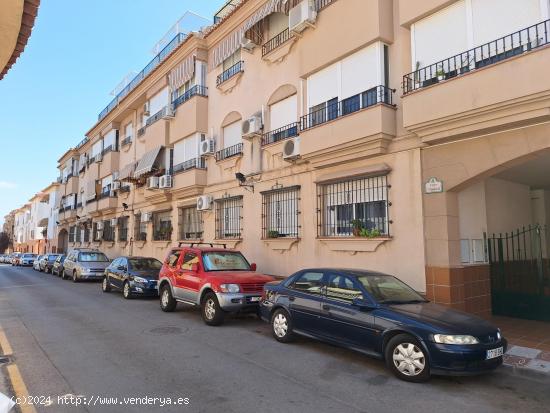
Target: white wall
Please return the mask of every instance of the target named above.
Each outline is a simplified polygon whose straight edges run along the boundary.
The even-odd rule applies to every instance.
[[[494,178],[486,179],[486,199],[487,221],[487,229],[489,234],[505,232],[509,232],[533,223],[531,203],[531,195],[529,186]]]

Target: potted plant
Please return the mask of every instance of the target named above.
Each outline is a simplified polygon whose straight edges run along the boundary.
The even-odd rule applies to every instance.
[[[269,230],[267,233],[267,237],[270,238],[278,238],[279,236],[279,231],[275,230]]]
[[[360,236],[361,232],[364,228],[363,229],[363,224],[362,220],[358,219],[352,219],[351,222],[353,229],[353,235],[356,236]]]

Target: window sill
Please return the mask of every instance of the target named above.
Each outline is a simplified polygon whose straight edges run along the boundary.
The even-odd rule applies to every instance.
[[[354,255],[358,252],[375,252],[379,246],[392,239],[391,237],[366,238],[358,237],[344,237],[340,238],[336,237],[317,238],[319,241],[328,247],[331,251],[341,251],[348,252],[352,255]]]
[[[291,249],[294,244],[299,242],[301,238],[293,238],[281,237],[279,238],[263,238],[262,241],[270,248],[275,251],[282,253]]]
[[[235,249],[237,245],[241,243],[242,241],[242,239],[214,239],[213,243],[218,244],[226,244],[227,248],[231,249]]]

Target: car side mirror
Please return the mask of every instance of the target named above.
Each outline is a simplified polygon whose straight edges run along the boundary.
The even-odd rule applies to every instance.
[[[191,266],[191,271],[194,272],[198,272],[199,270],[199,264],[197,263],[193,263]]]
[[[352,300],[352,305],[359,308],[361,310],[365,310],[367,311],[372,310],[376,308],[376,305],[366,301],[363,298],[357,297]]]
[[[116,268],[120,271],[124,271],[126,270],[125,266],[121,265]]]
[[[250,266],[250,270],[252,271],[256,271],[257,269],[257,264],[255,263],[251,263]]]

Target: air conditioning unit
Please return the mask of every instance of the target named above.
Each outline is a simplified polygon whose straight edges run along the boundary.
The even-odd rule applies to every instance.
[[[159,187],[160,189],[164,189],[171,188],[173,184],[172,176],[170,175],[164,175],[160,177],[159,182]]]
[[[95,160],[97,162],[101,162],[103,159],[103,155],[104,154],[100,153],[96,155]]]
[[[112,173],[112,179],[113,181],[117,181],[119,177],[119,171],[116,171]]]
[[[96,223],[96,229],[99,231],[103,230],[103,223],[104,222],[100,221]]]
[[[304,0],[289,11],[289,29],[291,33],[300,33],[304,31],[307,27],[313,27],[316,20],[317,14],[314,4],[312,0]]]
[[[121,186],[121,183],[118,181],[114,181],[112,184],[112,189],[115,190],[119,190]]]
[[[158,189],[159,187],[159,177],[152,176],[147,179],[147,188],[150,189]]]
[[[295,137],[290,139],[286,140],[283,147],[283,159],[289,161],[294,160],[300,157],[300,137]]]
[[[171,105],[167,105],[165,109],[164,114],[161,118],[169,120],[174,118],[175,116],[175,112]]]
[[[141,214],[141,222],[149,222],[151,220],[152,216],[153,215],[149,212],[145,212]]]
[[[116,218],[111,218],[110,223],[110,225],[114,227],[115,226],[118,224],[118,219]]]
[[[241,40],[241,47],[245,50],[252,52],[256,46],[256,44],[251,40],[243,36]]]
[[[150,115],[150,102],[148,101],[144,104],[143,109],[143,115],[148,116]]]
[[[212,205],[212,197],[209,195],[202,195],[197,198],[197,210],[202,211],[211,209]]]
[[[215,151],[215,141],[212,139],[207,139],[205,140],[200,142],[200,146],[199,151],[200,156],[204,156],[213,155]]]
[[[242,132],[242,137],[246,139],[247,138],[251,138],[260,134],[263,126],[261,116],[255,116],[243,121],[241,126]]]

